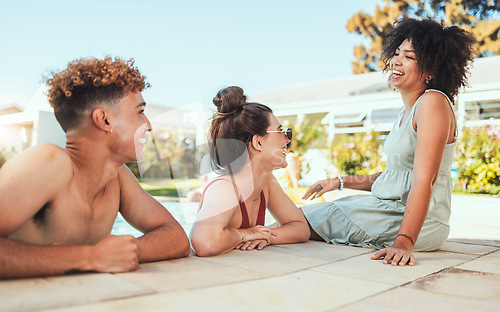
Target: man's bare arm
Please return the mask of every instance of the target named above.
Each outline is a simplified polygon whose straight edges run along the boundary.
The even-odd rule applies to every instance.
[[[109,235],[93,246],[73,246],[67,245],[41,246],[28,244],[21,242],[4,238],[0,238],[0,279],[60,275],[70,272],[77,271],[86,271],[109,272],[113,273],[130,271],[138,268],[138,248],[134,238],[131,236],[115,236]]]
[[[183,229],[175,219],[162,204],[153,198],[143,190],[133,175],[127,167],[124,166],[119,169],[119,173],[121,188],[120,211],[124,218],[133,226],[145,234],[137,239],[139,247],[139,262],[147,262],[184,257],[188,256],[190,249],[189,241]]]

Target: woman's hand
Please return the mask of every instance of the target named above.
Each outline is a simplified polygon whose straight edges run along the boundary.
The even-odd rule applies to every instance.
[[[277,234],[274,230],[268,227],[259,225],[246,229],[238,229],[243,235],[243,242],[246,242],[258,240],[264,240],[268,242],[268,244],[271,244],[271,238],[272,236],[276,236]]]
[[[375,255],[370,258],[373,260],[377,260],[382,258],[385,265],[390,263],[394,266],[404,266],[408,264],[410,266],[414,266],[416,262],[415,258],[412,254],[412,248],[408,248],[406,247],[393,245],[393,246],[379,250]]]
[[[311,185],[303,196],[302,199],[306,199],[313,195],[312,199],[320,197],[326,192],[334,190],[339,189],[340,185],[339,179],[337,178],[333,178],[335,179],[331,179],[321,180],[315,183],[312,186]]]
[[[249,241],[242,243],[235,247],[235,249],[238,249],[248,251],[255,250],[253,249],[261,250],[265,247],[271,244],[266,240],[262,239],[263,240],[257,240]]]
[[[278,234],[270,228],[265,226],[258,225],[251,228],[245,229],[239,229],[238,231],[242,233],[243,237],[243,241],[234,248],[236,249],[245,250],[249,251],[254,249],[261,250],[265,247],[271,244],[271,237]]]

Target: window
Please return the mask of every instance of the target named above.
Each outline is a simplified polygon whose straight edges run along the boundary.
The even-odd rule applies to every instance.
[[[500,100],[490,100],[486,101],[482,101],[466,102],[466,114],[467,112],[466,119],[469,120],[488,120],[492,118],[495,119],[500,119]]]

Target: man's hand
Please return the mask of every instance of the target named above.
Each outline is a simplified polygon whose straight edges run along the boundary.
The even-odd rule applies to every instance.
[[[90,248],[89,260],[91,264],[90,270],[101,272],[115,273],[132,271],[138,268],[139,262],[139,250],[135,237],[128,235],[122,236],[108,235],[101,240],[95,245]]]

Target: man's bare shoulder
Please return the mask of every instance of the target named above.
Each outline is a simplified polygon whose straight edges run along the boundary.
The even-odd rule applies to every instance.
[[[0,204],[0,236],[7,237],[17,230],[37,213],[43,206],[52,201],[58,196],[63,193],[70,183],[73,175],[72,164],[70,157],[66,151],[54,145],[46,144],[42,144],[29,149],[6,162],[0,170]]]
[[[143,196],[148,194],[143,190],[139,182],[131,170],[125,164],[118,167],[118,174],[117,179],[119,186],[121,195],[120,196],[122,201],[129,201],[133,198],[136,199]],[[121,206],[123,206],[123,202],[121,202]]]
[[[40,144],[31,148],[30,148],[6,162],[0,171],[0,184],[6,177],[10,180],[23,177],[38,180],[37,177],[44,178],[52,177],[51,179],[68,181],[73,174],[72,160],[68,152],[64,149],[52,144]]]
[[[127,165],[124,164],[118,168],[118,179],[121,186],[125,184],[131,184],[139,186],[139,183],[132,172]]]

